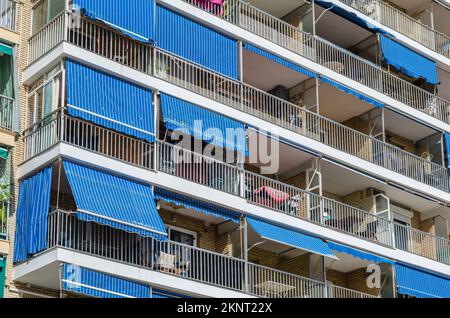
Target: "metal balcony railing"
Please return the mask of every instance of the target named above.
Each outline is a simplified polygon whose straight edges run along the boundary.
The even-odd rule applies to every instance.
[[[0,129],[11,131],[13,130],[13,119],[15,100],[9,97],[4,96],[0,95]]]
[[[396,248],[428,258],[446,264],[450,265],[450,240],[442,237],[437,236],[394,222],[395,246]]]
[[[445,122],[450,124],[450,102],[426,91],[396,76],[385,71],[380,67],[326,40],[303,31],[241,0],[227,0],[224,10],[216,10],[214,5],[204,7],[203,2],[192,0],[182,0],[188,3],[277,44],[336,72],[384,94],[398,101]]]
[[[48,52],[53,46],[39,45],[46,42],[39,39],[49,37],[55,45],[65,39],[75,45],[137,70],[154,76],[244,112],[323,143],[332,147],[376,164],[443,191],[450,191],[450,180],[447,168],[402,150],[397,147],[369,136],[326,118],[246,84],[232,79],[159,49],[132,40],[111,29],[93,22],[87,19],[81,18],[77,28],[70,28],[65,36],[62,21],[68,20],[70,16],[67,12],[57,17],[30,39],[31,61]],[[362,73],[369,74],[372,70],[361,67]],[[408,95],[405,90],[401,95]],[[354,66],[354,70],[361,66]]]
[[[132,265],[181,277],[185,279],[193,280],[219,287],[230,289],[262,297],[270,297],[283,298],[287,297],[304,298],[316,298],[327,297],[326,291],[328,287],[325,283],[274,269],[250,263],[240,259],[227,256],[211,251],[170,241],[159,241],[149,237],[145,237],[92,223],[84,222],[77,219],[76,213],[57,210],[49,214],[48,221],[47,249],[58,247],[69,249]],[[349,290],[348,295],[354,298],[373,298],[375,297],[361,292]],[[278,288],[272,288],[275,284]]]
[[[423,255],[440,262],[446,262],[443,246],[447,246],[449,241],[417,230],[408,229],[418,233],[414,235],[407,235],[395,228],[390,220],[332,199],[327,198],[273,179],[244,170],[216,159],[199,154],[171,144],[159,141],[153,143],[127,136],[82,120],[67,116],[61,108],[24,132],[24,158],[28,160],[58,144],[63,142],[146,169],[151,169],[193,182],[213,189],[244,198],[250,203],[268,208],[281,213],[308,221],[386,246],[396,247],[414,253],[418,249],[408,249],[412,240],[426,245],[427,239],[418,240],[413,238],[422,235],[436,240],[439,252],[436,257],[431,257],[427,254]],[[275,192],[284,193],[288,199],[278,203],[259,189],[268,188]],[[429,250],[428,246],[421,246],[421,250]]]
[[[21,5],[18,1],[10,0],[0,0],[0,27],[4,27],[13,31],[18,31],[18,28],[20,20]]]
[[[341,2],[357,10],[367,16],[423,45],[436,52],[450,58],[450,37],[436,30],[435,30],[383,1],[377,0],[365,0],[361,1],[353,0],[338,0]]]

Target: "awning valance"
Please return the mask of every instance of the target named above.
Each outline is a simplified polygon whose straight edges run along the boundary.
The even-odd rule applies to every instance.
[[[26,260],[28,256],[47,249],[47,219],[50,207],[51,182],[52,176],[52,167],[48,167],[35,175],[21,181],[19,185],[19,194],[16,218],[16,222],[14,254],[14,262],[21,262]]]
[[[336,252],[343,253],[353,256],[357,258],[366,260],[370,262],[377,263],[381,263],[394,264],[394,261],[381,257],[371,253],[366,252],[346,246],[332,242],[328,242],[328,246],[334,251]]]
[[[153,142],[154,138],[153,92],[105,73],[67,59],[66,64],[66,82],[67,88],[66,93],[66,97],[69,115],[87,120],[122,133]]]
[[[172,11],[157,4],[156,13],[156,43],[159,48],[166,50],[193,62],[220,73],[235,79],[238,77],[238,46],[237,41]]]
[[[336,257],[326,243],[321,240],[321,239],[270,224],[253,218],[248,217],[247,221],[253,230],[259,234],[262,238],[288,246],[324,256],[336,259]]]
[[[78,266],[64,263],[61,270],[62,270],[61,277],[63,290],[70,292],[86,295],[99,298],[151,298],[151,290],[150,286],[145,285],[135,282]]]
[[[115,0],[102,1],[82,0],[73,0],[73,5],[79,8],[81,12],[91,19],[95,19],[103,22],[138,41],[148,42],[154,38],[154,1],[148,0],[135,0],[131,1]]]
[[[421,55],[397,42],[383,35],[380,35],[380,45],[382,54],[385,62],[398,70],[404,74],[413,78],[423,78],[429,83],[434,85],[439,84],[439,82],[436,63],[433,61]]]
[[[196,210],[203,213],[207,215],[211,215],[222,218],[228,221],[231,221],[235,223],[240,223],[240,214],[234,211],[229,210],[216,205],[192,198],[176,193],[167,190],[156,188],[154,196],[156,200],[162,200],[190,209]]]
[[[311,71],[305,69],[295,64],[280,57],[265,51],[255,46],[246,43],[244,46],[247,50],[254,53],[262,56],[266,58],[274,61],[292,70],[306,75],[313,78],[317,78],[319,76],[318,75]]]
[[[341,84],[338,83],[322,75],[321,80],[322,82],[326,83],[335,87],[341,91],[347,94],[349,94],[356,97],[361,100],[367,103],[369,103],[379,108],[384,108],[384,104],[373,99],[350,88]]]
[[[239,122],[185,101],[162,93],[161,95],[161,103],[163,118],[167,129],[191,135],[195,138],[223,148],[228,148],[242,153],[248,155],[247,141],[245,130],[245,124]]]
[[[77,208],[77,215],[80,220],[97,223],[145,236],[150,236],[161,240],[167,237],[165,226],[156,208],[151,187],[70,162],[64,161],[64,168]]]
[[[361,16],[346,9],[344,4],[340,2],[336,4],[330,1],[324,0],[315,0],[315,3],[327,9],[329,9],[336,14],[358,25],[375,33],[386,34],[390,34],[386,31],[376,26],[368,21],[364,14],[361,13]],[[375,1],[371,1],[367,3],[363,3],[363,1],[360,2],[365,6],[364,10],[372,17],[377,20],[379,16],[381,11],[379,7]]]
[[[13,48],[10,46],[0,43],[0,53],[7,55],[13,55]]]
[[[395,264],[398,293],[404,294],[420,298],[450,298],[450,277],[446,277],[426,271],[407,265],[399,263]]]

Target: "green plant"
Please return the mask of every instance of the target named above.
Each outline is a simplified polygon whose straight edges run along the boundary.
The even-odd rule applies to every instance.
[[[6,204],[12,197],[9,191],[9,186],[6,184],[0,184],[0,224],[6,225],[7,219],[8,206]]]

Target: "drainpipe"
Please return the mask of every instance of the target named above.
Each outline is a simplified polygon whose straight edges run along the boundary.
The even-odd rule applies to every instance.
[[[247,250],[248,242],[248,230],[247,221],[245,217],[241,217],[241,226],[243,230],[243,242],[244,262],[245,266],[244,267],[244,274],[245,292],[249,294],[249,274],[248,253],[248,248]]]

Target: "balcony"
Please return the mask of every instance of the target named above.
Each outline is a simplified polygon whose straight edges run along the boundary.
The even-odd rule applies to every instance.
[[[227,10],[214,10],[194,0],[182,0],[188,3],[266,39],[278,45],[317,63],[394,99],[417,110],[421,111],[446,123],[450,123],[449,102],[414,85],[384,70],[380,67],[324,39],[305,32],[241,0],[235,0],[229,1]],[[338,68],[334,67],[339,64]]]
[[[239,81],[233,80],[169,53],[130,39],[111,29],[84,18],[80,19],[79,28],[67,28],[69,13],[63,13],[55,18],[39,32],[30,38],[30,63],[36,60],[61,42],[65,41],[136,70],[156,77],[214,100],[322,143],[443,191],[450,192],[450,180],[447,168],[362,133],[258,89]],[[371,74],[371,70],[355,64],[351,68],[367,75]],[[417,96],[407,93],[407,87],[394,86],[402,96]],[[343,62],[348,63],[351,59],[342,55]],[[323,57],[324,59],[334,54],[328,52]]]
[[[12,31],[18,31],[18,24],[20,20],[20,2],[13,0],[0,0],[0,27],[8,29]]]
[[[83,253],[149,270],[183,278],[260,297],[291,298],[377,298],[362,292],[328,284],[315,280],[261,265],[256,264],[208,250],[170,241],[159,241],[149,237],[145,237],[89,222],[80,221],[72,212],[56,210],[48,215],[47,250],[61,248]],[[268,282],[278,288],[268,289]]]
[[[158,141],[154,144],[118,133],[82,120],[68,116],[61,109],[29,128],[24,134],[24,160],[27,161],[60,143],[65,143],[142,168],[167,174],[246,199],[251,204],[264,207],[292,217],[304,220],[366,240],[385,246],[397,248],[450,265],[450,260],[444,256],[450,254],[450,241],[410,228],[401,231],[395,230],[391,221],[385,218],[340,202],[264,176],[239,168],[168,143]],[[284,193],[289,199],[282,202],[273,201],[268,194],[260,194],[262,188]],[[431,246],[440,253],[430,253]]]
[[[9,253],[9,235],[8,222],[10,210],[10,203],[8,202],[3,202],[1,203],[0,204],[0,256],[3,255],[8,255]]]
[[[380,0],[359,1],[351,0],[338,0],[341,2],[388,27],[402,34],[436,52],[450,58],[450,37],[438,31],[433,29],[385,2]]]

